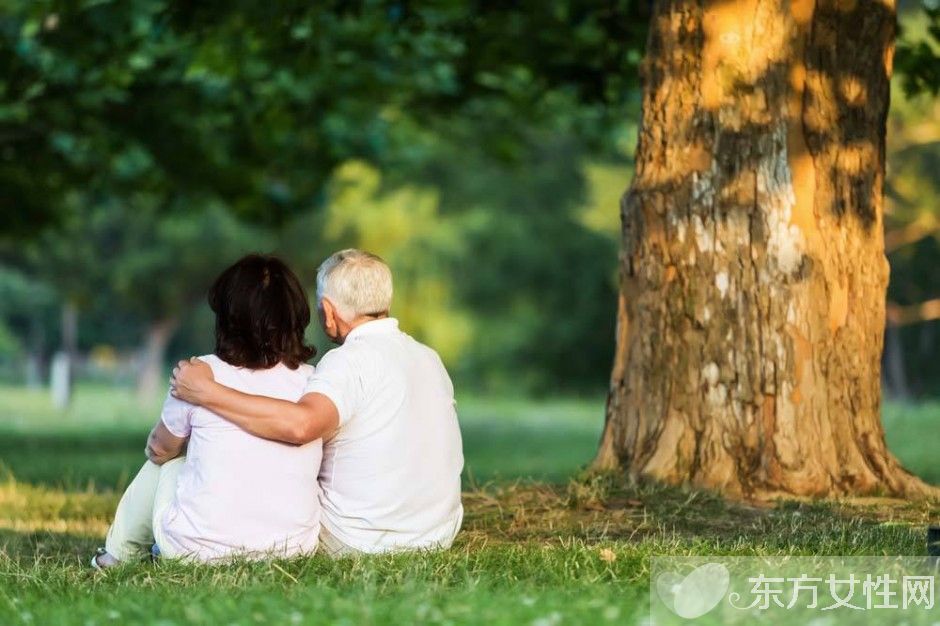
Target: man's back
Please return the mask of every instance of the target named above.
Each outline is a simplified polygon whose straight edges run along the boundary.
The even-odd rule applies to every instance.
[[[371,553],[400,548],[449,547],[463,519],[460,498],[460,473],[464,462],[451,381],[437,354],[400,331],[394,318],[371,321],[352,330],[342,346],[325,355],[305,391],[326,394],[338,408],[340,427],[325,445],[320,477],[324,529],[347,546]]]

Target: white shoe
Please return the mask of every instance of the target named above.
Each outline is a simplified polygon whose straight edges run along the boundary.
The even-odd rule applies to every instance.
[[[99,557],[106,555],[110,556],[105,548],[98,548],[95,552],[91,559],[90,564],[93,569],[97,570],[101,570],[106,569],[113,566],[115,563],[111,565],[103,565],[98,561]]]

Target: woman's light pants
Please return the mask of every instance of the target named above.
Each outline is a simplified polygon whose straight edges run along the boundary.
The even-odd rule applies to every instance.
[[[155,543],[161,550],[162,556],[170,557],[174,556],[167,553],[167,542],[163,541],[162,525],[160,521],[175,496],[179,473],[185,461],[185,457],[177,457],[161,465],[157,465],[148,460],[127,488],[118,505],[113,522],[107,534],[105,549],[118,560],[125,561],[144,558],[151,554],[151,548]]]

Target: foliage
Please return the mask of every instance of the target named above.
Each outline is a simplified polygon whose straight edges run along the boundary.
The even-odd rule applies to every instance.
[[[935,0],[923,0],[923,27],[908,26],[909,31],[901,40],[898,45],[895,60],[896,71],[902,76],[905,93],[909,96],[927,92],[935,97],[940,89],[940,4]]]
[[[203,301],[210,282],[226,264],[250,250],[271,247],[271,237],[256,227],[246,226],[221,207],[211,206],[196,210],[163,212],[160,198],[140,191],[123,199],[105,198],[96,202],[77,192],[69,201],[84,208],[74,211],[33,238],[21,242],[13,249],[8,276],[21,276],[22,290],[13,294],[16,310],[0,310],[0,320],[6,319],[19,326],[21,335],[31,335],[28,351],[34,359],[57,345],[57,315],[48,315],[50,294],[55,296],[54,304],[69,303],[79,314],[79,349],[85,353],[103,345],[138,350],[148,329],[164,326],[174,330],[193,310],[196,304]],[[161,373],[150,371],[148,379],[141,370],[139,382],[152,386]],[[165,359],[161,349],[156,347],[158,364]]]
[[[401,277],[398,307],[408,326],[480,378],[500,378],[524,361],[555,360],[531,386],[603,384],[612,322],[612,235],[587,230],[574,215],[584,196],[581,159],[588,154],[607,157],[623,152],[623,129],[636,105],[635,76],[645,33],[645,1],[556,0],[505,5],[460,0],[417,3],[369,1],[350,3],[183,3],[166,0],[58,2],[10,0],[0,26],[0,181],[6,192],[0,206],[0,234],[7,263],[56,288],[60,297],[82,305],[81,344],[133,345],[149,322],[189,313],[209,275],[237,250],[276,250],[288,257],[307,279],[329,248],[349,241],[388,253]],[[550,329],[553,312],[570,301],[549,287],[589,275],[593,277],[577,306],[585,319]],[[491,293],[501,285],[514,290],[513,319],[477,318],[484,277]],[[348,184],[350,167],[359,167],[369,207],[335,201],[337,184]],[[416,232],[386,242],[389,210],[397,211],[398,230]],[[450,269],[478,267],[458,289],[450,286]],[[183,353],[205,342],[185,339],[196,332],[186,326],[176,349]],[[515,273],[504,272],[511,249],[526,250]],[[222,211],[255,224],[223,223]],[[560,337],[554,347],[541,340],[548,331]],[[446,225],[443,233],[421,230],[421,225]],[[44,329],[48,339],[56,336],[54,319]],[[587,331],[590,347],[575,349]]]
[[[333,248],[353,244],[374,250],[390,261],[396,277],[395,313],[407,330],[439,350],[462,385],[519,391],[602,390],[610,367],[616,298],[615,266],[619,226],[618,221],[590,222],[597,215],[595,193],[614,206],[630,172],[623,163],[593,164],[593,186],[586,187],[583,172],[570,165],[583,159],[571,141],[555,138],[532,143],[528,168],[505,168],[468,148],[459,156],[446,154],[434,165],[436,185],[408,186],[383,194],[380,174],[362,163],[342,167],[328,197],[323,235]]]
[[[888,120],[885,237],[891,269],[888,300],[899,305],[914,305],[940,297],[940,286],[936,268],[940,267],[940,179],[936,176],[940,168],[940,100],[922,95],[908,95],[908,83],[895,81]],[[940,320],[922,322],[892,330],[899,336],[888,344],[888,351],[901,350],[902,371],[887,368],[887,391],[900,395],[935,395],[939,393],[940,370],[933,355],[940,349]],[[924,37],[929,27],[936,31],[936,21],[932,25],[925,15],[910,14],[903,17],[902,26],[907,38]],[[940,67],[940,57],[934,63]]]
[[[24,343],[41,343],[43,330],[51,324],[55,309],[55,293],[44,284],[34,284],[23,274],[14,270],[0,266],[0,358],[13,356],[22,351]]]
[[[616,200],[628,183],[639,98],[636,83],[649,6],[641,0],[525,0],[511,4],[460,0],[409,3],[386,1],[191,4],[164,0],[58,2],[7,0],[0,28],[0,186],[0,256],[5,273],[18,272],[44,297],[33,322],[22,317],[23,303],[0,307],[7,351],[54,347],[58,333],[56,306],[66,299],[81,304],[80,344],[85,351],[101,344],[124,350],[138,346],[148,323],[172,317],[185,320],[170,351],[174,357],[208,349],[211,320],[199,304],[204,286],[229,258],[247,250],[276,251],[288,258],[310,286],[318,262],[333,248],[352,244],[372,248],[390,258],[398,280],[396,311],[409,331],[439,348],[463,385],[524,390],[601,390],[607,382],[613,336],[619,220]],[[889,170],[894,191],[928,208],[932,192],[931,145],[914,149],[908,142],[931,114],[896,97]],[[892,298],[904,304],[932,295],[933,238],[893,253]],[[929,9],[914,19],[906,12],[897,66],[909,78],[929,70],[928,57],[906,52],[936,39],[936,12]],[[925,213],[897,206],[887,225],[902,228]]]
[[[430,3],[381,2],[187,3],[158,0],[59,2],[8,0],[0,26],[0,159],[0,181],[7,191],[0,209],[0,233],[22,233],[63,215],[62,199],[74,188],[114,197],[142,189],[166,196],[213,197],[237,213],[271,224],[321,203],[324,183],[338,164],[353,157],[384,163],[426,158],[428,131],[445,129],[452,120],[474,119],[480,141],[495,153],[508,154],[525,118],[535,125],[562,125],[603,138],[596,120],[619,110],[631,87],[644,27],[636,1],[524,2],[504,6],[460,0]],[[167,203],[167,209],[193,203]]]

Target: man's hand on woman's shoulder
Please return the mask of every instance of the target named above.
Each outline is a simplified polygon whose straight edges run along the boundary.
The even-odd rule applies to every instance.
[[[212,370],[209,364],[192,356],[188,361],[180,361],[174,369],[170,381],[170,394],[177,398],[193,404],[203,404],[214,383],[214,378]]]

